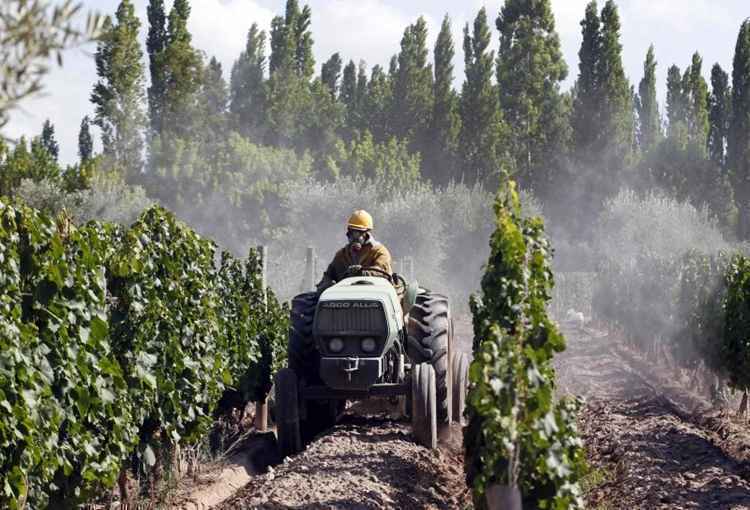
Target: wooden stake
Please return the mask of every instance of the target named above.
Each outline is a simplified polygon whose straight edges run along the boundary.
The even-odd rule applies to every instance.
[[[255,427],[258,432],[266,432],[268,429],[268,402],[267,398],[260,402],[256,402],[255,407],[256,411],[254,423]]]

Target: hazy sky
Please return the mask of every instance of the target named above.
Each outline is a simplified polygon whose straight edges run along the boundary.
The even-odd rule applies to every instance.
[[[741,22],[750,16],[750,0],[619,0],[625,73],[636,86],[642,75],[642,65],[649,44],[654,43],[658,62],[659,97],[662,104],[665,93],[666,68],[673,63],[683,68],[689,63],[693,52],[699,51],[704,59],[704,74],[708,79],[711,66],[717,61],[730,73],[736,39]],[[443,17],[447,12],[452,20],[456,51],[455,68],[458,85],[463,78],[462,27],[472,20],[481,6],[486,6],[493,31],[493,45],[497,46],[497,33],[493,25],[503,1],[466,0],[461,2],[445,0],[309,0],[313,15],[312,26],[317,73],[321,63],[338,50],[344,59],[365,60],[369,68],[375,64],[387,65],[391,55],[397,52],[403,29],[421,14],[427,19],[431,48]],[[11,137],[38,134],[45,119],[50,118],[55,126],[64,162],[74,162],[77,157],[77,136],[81,118],[93,111],[88,98],[96,78],[93,57],[94,47],[68,51],[63,68],[54,70],[47,78],[45,96],[26,101],[22,110],[14,111],[4,134]],[[272,17],[283,12],[286,0],[191,0],[192,12],[189,25],[196,46],[209,56],[216,56],[223,64],[226,78],[233,62],[243,48],[247,31],[254,21],[267,31]],[[581,38],[579,24],[588,0],[551,0],[569,73],[565,88],[570,86],[577,75],[577,55]],[[86,8],[106,14],[114,13],[119,0],[82,0]],[[141,37],[145,41],[147,0],[133,0],[143,23]]]

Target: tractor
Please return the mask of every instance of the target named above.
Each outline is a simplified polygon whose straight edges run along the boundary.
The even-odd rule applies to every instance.
[[[466,396],[468,357],[454,349],[452,320],[447,297],[419,287],[416,282],[409,284],[400,275],[387,273],[375,267],[366,267],[368,274],[383,272],[380,276],[348,276],[320,293],[314,292],[300,294],[293,299],[288,346],[288,366],[277,373],[275,380],[275,413],[278,443],[282,457],[296,454],[319,433],[334,425],[349,401],[378,397],[389,397],[404,404],[405,414],[410,415],[414,437],[418,443],[432,449],[437,448],[438,436],[447,430],[453,420],[461,421]]]

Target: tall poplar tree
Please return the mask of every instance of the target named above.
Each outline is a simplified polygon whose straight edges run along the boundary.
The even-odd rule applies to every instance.
[[[59,145],[56,139],[54,127],[49,119],[44,122],[40,138],[40,142],[42,146],[49,154],[56,163],[58,161],[59,153]]]
[[[673,139],[679,137],[686,136],[688,102],[683,90],[682,75],[678,66],[673,65],[668,69],[667,78],[667,106],[668,136]]]
[[[353,135],[356,128],[357,92],[357,67],[352,59],[344,68],[343,74],[339,99],[345,108],[346,114],[346,134],[345,138],[350,139]]]
[[[342,66],[342,61],[338,52],[332,55],[322,66],[321,71],[321,81],[327,86],[331,93],[332,97],[336,97],[338,93],[339,81],[341,76]]]
[[[149,61],[150,83],[148,90],[148,100],[150,127],[153,133],[158,133],[161,127],[161,112],[163,105],[166,85],[165,80],[163,66],[159,56],[165,49],[167,42],[167,33],[165,9],[163,0],[149,0],[147,11],[149,26],[146,45]]]
[[[709,100],[708,86],[702,74],[702,58],[696,51],[692,58],[691,66],[686,71],[687,80],[684,80],[685,88],[683,92],[687,98],[688,104],[687,126],[688,132],[688,141],[694,152],[702,158],[706,158],[709,128],[709,114],[708,110]]]
[[[639,128],[638,131],[638,141],[640,149],[642,153],[647,153],[654,149],[662,135],[661,128],[661,120],[657,101],[656,84],[656,68],[657,64],[654,51],[654,46],[650,45],[644,63],[644,75],[639,84],[636,108],[638,115]]]
[[[192,46],[192,37],[187,27],[190,10],[188,0],[175,0],[168,19],[168,38],[166,48],[158,55],[158,65],[163,69],[165,88],[161,116],[162,125],[158,132],[162,135],[162,148],[166,149],[173,144],[176,138],[187,142],[197,135],[197,127],[201,121],[199,94],[203,84],[204,74],[203,60],[200,52]]]
[[[355,100],[355,113],[354,124],[359,130],[363,131],[368,128],[368,121],[365,108],[366,98],[368,87],[368,81],[366,63],[361,59],[358,66],[356,85]]]
[[[503,175],[501,152],[504,126],[500,110],[497,90],[492,83],[494,52],[489,50],[490,38],[486,9],[482,7],[473,22],[473,31],[470,32],[468,23],[464,29],[464,38],[465,78],[462,89],[460,109],[462,122],[459,149],[460,163],[462,167],[462,177],[470,183],[484,182],[493,190]]]
[[[732,173],[738,207],[740,211],[739,226],[739,234],[742,239],[750,238],[750,18],[742,22],[736,45],[733,63],[732,84],[732,111],[729,134],[728,147],[728,167]]]
[[[582,42],[579,52],[579,74],[576,82],[572,116],[572,123],[576,154],[579,159],[593,150],[596,143],[601,134],[599,116],[602,97],[601,85],[598,73],[601,54],[601,21],[598,14],[597,2],[593,0],[586,7],[584,19],[580,23],[582,30]]]
[[[710,96],[709,129],[708,149],[710,159],[724,169],[726,169],[726,159],[727,141],[729,133],[729,127],[731,107],[731,91],[729,83],[729,76],[718,63],[712,67],[711,78],[712,91]]]
[[[406,28],[401,41],[400,51],[397,57],[397,67],[393,87],[392,135],[409,141],[411,150],[425,153],[431,114],[433,106],[433,88],[432,65],[428,62],[427,35],[427,26],[424,18],[420,17],[416,22]]]
[[[227,118],[227,111],[229,100],[229,95],[227,85],[223,75],[223,71],[221,63],[213,56],[207,65],[201,91],[201,101],[203,120],[204,124],[209,132],[213,135],[221,137],[225,135],[228,127]]]
[[[458,138],[461,126],[459,108],[459,98],[453,87],[454,75],[453,59],[455,54],[454,44],[451,33],[451,22],[447,13],[443,20],[434,49],[434,86],[433,90],[434,100],[429,133],[430,147],[423,156],[423,162],[424,174],[436,184],[447,184],[451,179],[455,179],[456,154],[458,147]]]
[[[271,76],[278,71],[292,71],[299,77],[308,80],[313,76],[315,63],[312,53],[313,38],[310,31],[311,17],[311,11],[308,5],[300,9],[298,0],[287,0],[285,17],[277,16],[272,20],[271,37],[271,54],[269,66]]]
[[[567,180],[574,183],[572,191],[582,197],[575,213],[582,223],[578,227],[578,231],[587,232],[598,215],[604,202],[618,191],[624,177],[624,169],[631,165],[630,157],[634,147],[634,111],[632,102],[634,93],[625,76],[622,60],[622,47],[620,41],[620,23],[617,8],[612,0],[606,2],[599,16],[597,12],[597,2],[592,0],[587,6],[584,18],[581,23],[583,39],[579,54],[579,74],[575,89],[572,124],[574,129],[576,173]]]
[[[266,122],[267,88],[264,78],[266,64],[265,47],[266,35],[254,22],[248,32],[245,48],[233,65],[230,78],[230,111],[233,125],[236,130],[246,137],[252,139],[261,139]]]
[[[601,15],[601,55],[597,62],[597,73],[601,88],[600,117],[603,140],[602,155],[606,154],[610,172],[616,173],[622,170],[627,163],[625,161],[633,146],[634,127],[633,122],[632,94],[630,85],[625,75],[622,59],[622,46],[620,42],[620,21],[617,6],[613,0],[608,0],[603,7]],[[612,174],[610,178],[619,176]]]
[[[372,68],[367,88],[367,93],[364,100],[363,110],[368,121],[368,128],[373,136],[374,142],[379,143],[386,141],[388,134],[391,130],[390,125],[390,118],[392,98],[392,91],[391,82],[388,76],[380,65],[377,65]]]
[[[131,0],[121,0],[116,13],[114,23],[107,21],[95,55],[98,80],[93,89],[91,100],[95,107],[95,116],[94,123],[101,129],[104,154],[122,171],[129,182],[138,181],[141,173],[143,145],[142,133],[146,123],[146,116],[143,105],[145,97],[143,55],[138,39],[140,24]]]
[[[555,28],[555,20],[549,0],[530,2],[523,0],[506,0],[495,23],[500,35],[497,65],[497,79],[503,118],[509,129],[510,146],[518,179],[523,186],[533,188],[544,197],[551,191],[556,165],[560,155],[566,152],[569,133],[569,121],[566,117],[559,83],[566,78],[568,70],[560,48],[560,40]]]
[[[271,54],[269,62],[270,77],[268,83],[269,94],[267,124],[269,131],[265,139],[268,143],[293,146],[301,150],[307,148],[309,143],[317,145],[320,138],[312,135],[317,130],[327,129],[335,123],[337,130],[340,123],[338,114],[334,119],[325,117],[321,112],[329,110],[335,106],[329,92],[324,96],[318,93],[327,89],[320,80],[310,83],[314,70],[314,60],[312,54],[312,35],[310,31],[311,12],[309,6],[300,9],[297,0],[287,0],[285,17],[278,16],[272,20],[271,35]]]
[[[84,116],[81,122],[78,138],[78,153],[81,164],[85,164],[93,158],[93,139],[90,130],[90,121],[88,116]]]

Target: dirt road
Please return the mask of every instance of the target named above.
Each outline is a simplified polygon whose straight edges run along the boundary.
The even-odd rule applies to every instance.
[[[590,509],[750,509],[750,437],[745,426],[686,389],[689,381],[663,368],[652,365],[608,336],[597,336],[593,330],[567,329],[568,350],[556,359],[559,394],[573,393],[587,398],[580,419],[580,430],[593,470],[587,481],[586,498]],[[310,445],[304,452],[271,469],[268,473],[252,475],[248,483],[216,507],[224,510],[248,508],[275,509],[288,508],[323,509],[334,508],[363,509],[390,508],[461,509],[470,507],[471,497],[464,483],[460,430],[455,429],[451,438],[435,453],[414,444],[408,422],[394,416],[392,406],[370,406],[351,409],[340,423]],[[460,323],[456,329],[461,337],[461,350],[470,349],[470,324]]]
[[[341,508],[352,509],[379,509],[383,508],[416,509],[452,509],[465,508],[470,499],[464,484],[463,465],[460,449],[453,443],[433,452],[414,444],[408,424],[392,420],[384,415],[354,416],[349,414],[331,431],[313,443],[302,453],[273,468],[267,474],[258,476],[219,507],[224,510],[245,508],[274,509],[290,508],[323,509]]]
[[[750,439],[744,427],[685,389],[688,381],[661,367],[656,367],[624,348],[613,338],[595,338],[590,334],[568,331],[569,348],[557,361],[559,391],[583,395],[588,400],[580,418],[581,433],[595,471],[591,477],[595,486],[587,495],[589,508],[698,509],[731,509],[750,508]]]

